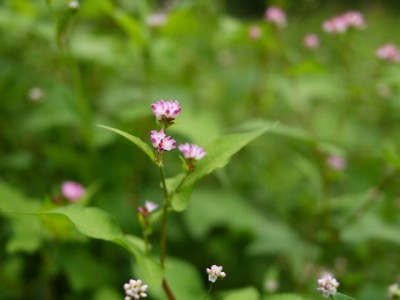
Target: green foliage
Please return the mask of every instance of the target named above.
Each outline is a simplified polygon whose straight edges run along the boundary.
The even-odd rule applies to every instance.
[[[263,127],[247,132],[230,134],[221,137],[210,144],[204,147],[207,154],[204,158],[197,163],[195,171],[190,173],[184,180],[182,185],[180,185],[178,190],[175,190],[183,177],[183,175],[181,175],[171,181],[169,188],[173,192],[172,203],[173,210],[180,211],[186,209],[190,198],[189,198],[194,185],[199,179],[219,168],[226,166],[233,155],[254,139],[267,131],[270,126],[261,126]]]
[[[367,22],[366,29],[334,35],[324,32],[320,26],[327,18],[347,9],[345,1],[317,5],[317,1],[277,1],[289,14],[286,28],[276,28],[262,19],[265,7],[241,1],[173,1],[165,6],[165,1],[95,0],[79,1],[79,10],[70,9],[68,1],[41,1],[7,0],[0,3],[0,89],[2,97],[0,113],[0,220],[0,299],[82,299],[111,300],[123,297],[122,284],[132,278],[140,278],[149,286],[149,299],[166,300],[161,286],[162,272],[158,262],[162,209],[150,214],[151,233],[147,247],[136,213],[147,199],[162,204],[159,175],[155,161],[155,152],[145,138],[157,126],[149,106],[160,99],[178,99],[183,111],[168,132],[178,143],[193,142],[205,148],[208,155],[197,163],[193,172],[187,175],[176,153],[163,156],[168,189],[172,196],[168,220],[166,277],[178,299],[203,299],[209,289],[205,269],[212,264],[223,265],[228,277],[213,286],[209,299],[260,299],[271,300],[323,299],[316,291],[316,280],[324,270],[332,272],[341,284],[334,299],[353,299],[374,300],[387,298],[387,288],[399,278],[399,237],[400,97],[399,64],[377,60],[376,49],[386,42],[400,43],[395,12],[380,2],[371,7],[364,0],[351,3],[351,10],[361,10]],[[86,194],[77,204],[62,198],[60,185],[65,180],[75,180],[85,186]],[[301,42],[307,32],[317,33],[321,45],[315,50],[306,49]],[[165,12],[166,19],[155,25],[149,23],[155,12]],[[259,26],[261,37],[253,40],[248,34],[251,26]],[[137,148],[126,144],[118,135],[130,140]]]

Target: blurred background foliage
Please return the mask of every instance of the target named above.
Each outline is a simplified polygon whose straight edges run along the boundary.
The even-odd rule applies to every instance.
[[[388,285],[400,281],[400,197],[399,190],[400,74],[399,65],[377,61],[375,50],[386,42],[400,43],[399,23],[400,5],[398,1],[237,1],[210,1],[82,0],[78,10],[69,9],[69,0],[3,0],[0,6],[0,89],[2,97],[0,111],[0,207],[3,212],[23,207],[27,212],[55,208],[61,182],[70,179],[80,182],[88,189],[87,204],[102,208],[114,216],[125,232],[141,236],[135,210],[147,199],[162,203],[157,171],[143,157],[142,152],[119,137],[95,125],[102,124],[122,129],[148,141],[149,131],[156,126],[149,105],[160,99],[178,99],[184,109],[171,132],[180,143],[187,140],[204,145],[244,123],[266,123],[278,121],[279,125],[240,152],[226,168],[202,180],[198,185],[187,211],[172,216],[168,237],[174,287],[184,299],[201,299],[207,288],[205,268],[213,264],[223,265],[228,277],[214,287],[216,299],[321,299],[314,290],[321,271],[332,271],[341,283],[340,291],[363,300],[385,299]],[[122,299],[122,285],[132,276],[131,257],[115,245],[82,237],[64,218],[27,216],[1,213],[0,299]],[[367,22],[366,29],[338,36],[325,34],[320,27],[324,20],[349,9],[361,10]],[[278,5],[288,13],[288,27],[279,30],[263,21],[264,10],[271,5]],[[320,37],[321,47],[312,51],[303,46],[303,36],[312,31]],[[170,155],[167,159],[169,176],[180,171],[180,160]],[[248,32],[251,25],[258,25],[263,33],[259,39],[250,39]],[[345,164],[339,168],[326,163],[333,156]],[[155,25],[154,13],[163,13],[167,20]],[[277,297],[284,293],[297,295]]]

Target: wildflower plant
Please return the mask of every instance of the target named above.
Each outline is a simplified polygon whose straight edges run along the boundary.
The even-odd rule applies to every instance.
[[[175,121],[181,113],[182,108],[177,100],[161,100],[150,105],[155,118],[158,128],[151,130],[149,139],[152,147],[139,138],[117,129],[101,125],[99,126],[119,134],[128,139],[144,151],[154,164],[159,168],[163,199],[163,205],[157,213],[158,218],[152,218],[151,215],[158,207],[154,202],[146,201],[144,206],[138,208],[138,218],[143,230],[143,239],[145,251],[145,260],[150,260],[152,249],[149,238],[153,231],[154,223],[161,218],[161,223],[159,247],[159,265],[152,264],[157,271],[162,288],[169,300],[176,298],[165,276],[167,252],[167,238],[168,216],[172,211],[179,212],[185,210],[195,183],[201,178],[215,169],[225,166],[228,162],[229,158],[249,142],[266,131],[271,125],[263,124],[257,128],[249,131],[224,136],[208,146],[207,151],[199,145],[187,142],[177,145],[175,139],[167,133],[169,127],[175,125]],[[164,156],[168,152],[173,152],[177,147],[180,152],[180,156],[183,162],[182,173],[170,178],[166,178]],[[207,272],[212,283],[226,276],[221,267],[212,266]],[[134,297],[144,297],[134,293],[135,288],[130,288],[138,282],[133,280],[131,286],[124,285],[128,297],[139,299]],[[151,282],[152,274],[147,282]],[[155,290],[161,286],[154,286]],[[148,286],[143,292],[145,294]]]

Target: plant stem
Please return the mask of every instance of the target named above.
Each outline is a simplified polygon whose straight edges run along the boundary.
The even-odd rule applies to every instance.
[[[165,272],[166,247],[167,229],[167,221],[168,209],[170,205],[170,195],[168,192],[166,182],[165,175],[162,163],[161,163],[160,168],[161,179],[163,188],[164,198],[164,203],[162,219],[162,224],[160,242],[160,264],[163,271]],[[164,290],[169,300],[175,300],[175,298],[164,276],[162,284]],[[162,158],[160,158],[160,163],[162,162]]]
[[[165,292],[166,293],[169,300],[175,300],[175,298],[165,278],[163,278],[163,280],[162,285]]]
[[[204,300],[206,300],[208,296],[209,296],[213,286],[213,283],[211,283],[209,289],[207,293],[203,299]]]
[[[168,210],[170,203],[169,194],[167,189],[164,170],[162,165],[160,165],[160,172],[164,195],[164,202],[162,220],[162,224],[160,242],[160,264],[163,270],[165,269],[166,246],[167,226],[167,220]]]

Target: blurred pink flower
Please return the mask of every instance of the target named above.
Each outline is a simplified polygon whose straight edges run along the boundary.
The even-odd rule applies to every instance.
[[[284,11],[278,7],[272,6],[266,10],[264,17],[266,21],[277,26],[281,28],[286,26],[287,22],[286,15]]]
[[[343,156],[334,155],[330,155],[327,159],[327,162],[328,166],[335,170],[340,171],[344,170],[346,167],[346,163],[347,165],[345,158],[341,157]]]
[[[180,108],[179,103],[177,100],[173,100],[167,101],[161,100],[157,102],[152,104],[151,106],[153,113],[156,117],[157,120],[162,121],[166,121],[170,123],[172,123],[174,119],[178,116],[181,110],[181,106]]]
[[[66,181],[62,183],[61,190],[63,197],[72,202],[76,202],[82,198],[85,192],[85,190],[82,185],[77,182],[73,181]]]
[[[350,11],[344,13],[340,15],[334,16],[323,23],[323,30],[328,33],[342,33],[346,32],[350,28],[360,29],[364,29],[366,26],[363,16],[360,12],[356,11]]]
[[[376,52],[376,56],[381,59],[386,61],[395,62],[400,62],[400,53],[397,47],[393,44],[388,43],[378,48]]]
[[[153,13],[155,14],[151,14],[147,17],[146,22],[150,27],[160,27],[164,25],[167,21],[167,17],[165,13]]]
[[[303,40],[304,46],[309,49],[315,49],[319,47],[319,43],[320,43],[319,39],[317,35],[312,33],[306,34]]]
[[[248,33],[250,38],[254,40],[256,40],[260,38],[262,34],[261,28],[259,26],[253,25],[249,27]]]
[[[152,145],[156,148],[159,153],[166,151],[169,151],[175,148],[176,141],[171,138],[170,136],[166,136],[163,129],[161,129],[160,132],[155,131],[157,130],[152,130],[151,133],[151,139]]]
[[[178,149],[182,152],[185,158],[185,159],[192,160],[198,160],[205,156],[206,154],[206,152],[202,148],[195,144],[192,144],[187,143],[179,145]]]

